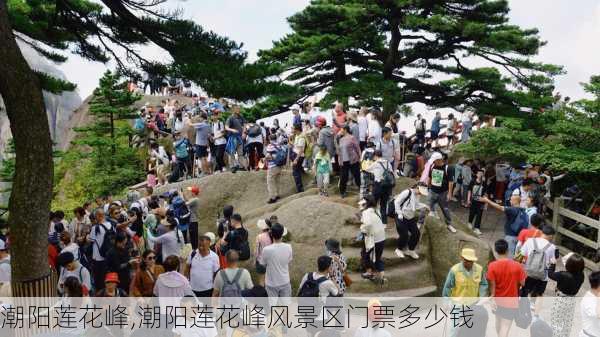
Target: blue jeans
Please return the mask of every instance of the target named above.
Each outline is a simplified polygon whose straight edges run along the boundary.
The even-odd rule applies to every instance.
[[[451,225],[452,223],[450,212],[448,208],[448,204],[446,198],[447,192],[438,193],[434,192],[429,188],[428,195],[428,200],[427,198],[429,208],[431,212],[435,212],[435,204],[439,205],[441,209],[445,219],[446,225]]]
[[[515,254],[516,246],[518,241],[516,236],[506,235],[505,235],[504,239],[507,241],[508,245],[508,252],[509,256],[507,257],[512,258]]]

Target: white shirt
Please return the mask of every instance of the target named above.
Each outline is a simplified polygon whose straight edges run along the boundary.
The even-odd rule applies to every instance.
[[[90,235],[90,239],[93,244],[93,250],[92,259],[96,261],[104,261],[104,257],[101,256],[100,252],[100,248],[103,244],[106,231],[104,228],[108,229],[112,228],[112,224],[106,221],[101,225],[97,224],[93,225],[91,231]]]
[[[218,121],[217,122],[213,122],[212,126],[214,138],[214,141],[215,145],[222,145],[227,143],[225,136],[224,122]]]
[[[60,253],[63,254],[61,253],[69,252],[73,254],[75,260],[78,261],[79,259],[79,247],[76,243],[72,242],[71,243],[63,248]]]
[[[148,238],[152,243],[161,243],[161,251],[163,260],[172,255],[179,256],[182,248],[185,243],[184,238],[182,232],[178,229],[170,231],[158,237],[153,236],[148,228]],[[178,235],[179,241],[177,238]]]
[[[372,163],[370,167],[366,170],[370,173],[373,174],[375,183],[376,182],[381,182],[383,178],[384,170],[384,168],[391,172],[393,175],[394,171],[392,166],[386,159],[382,158]]]
[[[190,282],[191,286],[194,291],[204,291],[213,289],[214,283],[213,284],[214,275],[220,268],[218,255],[211,251],[210,250],[208,255],[202,256],[199,251],[195,252],[193,260],[191,253],[187,260],[187,264],[190,265]]]
[[[91,279],[90,272],[86,268],[79,264],[73,271],[70,271],[65,268],[61,268],[61,273],[59,277],[58,286],[59,291],[62,293],[65,291],[63,286],[65,281],[68,277],[75,277],[79,280],[82,285],[85,285],[88,290],[91,290]]]
[[[289,268],[289,264],[292,260],[293,253],[291,245],[286,243],[273,243],[263,249],[260,263],[266,266],[265,286],[277,287],[289,284],[290,283]]]
[[[319,284],[319,295],[322,300],[329,296],[338,296],[338,289],[332,280],[328,279]],[[323,277],[328,277],[315,272],[312,273],[313,280],[317,280]],[[300,290],[308,278],[308,274],[305,274],[302,279],[299,288]]]
[[[7,257],[1,260],[0,261],[0,282],[10,282],[11,280],[11,273],[10,256],[7,256]]]
[[[368,131],[369,127],[369,122],[365,116],[358,116],[357,121],[359,128],[359,139],[362,143],[363,142],[367,140]]]
[[[385,226],[382,221],[380,216],[374,208],[368,208],[361,213],[361,222],[362,224],[360,228],[361,232],[365,234],[365,248],[369,250],[374,247],[375,243],[377,243],[385,240]]]
[[[534,250],[534,244],[533,240],[536,240],[537,248],[542,250],[550,242],[543,238],[539,237],[537,238],[529,238],[523,245],[520,250],[521,254],[526,257],[528,257],[530,253]],[[556,248],[555,245],[550,243],[550,245],[545,251],[545,256],[544,254],[546,269],[546,273],[543,281],[548,281],[548,277],[547,272],[550,266],[551,259],[555,256],[555,252]]]
[[[527,208],[527,200],[529,197],[531,193],[529,191],[525,191],[523,188],[523,186],[521,186],[517,189],[516,189],[512,192],[512,196],[520,196],[520,203],[519,207],[523,208]]]
[[[417,192],[411,189],[406,189],[397,195],[394,199],[394,203],[395,209],[399,219],[405,219],[409,220],[414,218],[418,209],[426,207],[421,203],[418,200]],[[410,197],[408,196],[410,192]],[[400,205],[405,204],[402,206]]]
[[[599,317],[596,309],[598,305],[600,298],[595,296],[591,291],[587,291],[582,299],[580,304],[581,318],[581,326],[582,330],[579,335],[581,337],[590,337],[582,332],[585,331],[588,335],[596,336],[600,336],[600,317]]]
[[[374,143],[378,143],[381,139],[382,135],[382,129],[378,121],[372,117],[368,119],[368,138],[374,142]]]

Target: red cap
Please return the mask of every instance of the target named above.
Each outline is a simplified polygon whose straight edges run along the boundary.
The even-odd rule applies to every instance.
[[[188,187],[188,189],[192,194],[197,195],[200,193],[200,189],[199,186],[195,185],[194,185],[190,187]]]
[[[105,283],[113,282],[115,283],[119,283],[119,279],[118,274],[114,272],[109,272],[111,273],[107,273],[105,277]]]

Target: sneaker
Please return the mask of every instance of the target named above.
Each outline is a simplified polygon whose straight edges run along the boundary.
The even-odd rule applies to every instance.
[[[447,225],[447,229],[452,233],[456,233],[458,231],[451,225]]]
[[[404,251],[402,251],[399,249],[395,249],[395,251],[394,251],[397,257],[401,258],[405,258],[405,256],[403,252]]]
[[[482,235],[482,231],[481,233],[480,229],[476,228],[473,230],[476,235],[480,236]]]
[[[419,259],[419,255],[413,250],[409,250],[405,252],[406,255],[416,260]]]
[[[270,198],[272,199],[269,199],[267,203],[270,204],[272,204],[276,202],[278,200],[274,198]]]
[[[470,223],[468,223],[468,228],[472,230],[473,230],[473,225]]]

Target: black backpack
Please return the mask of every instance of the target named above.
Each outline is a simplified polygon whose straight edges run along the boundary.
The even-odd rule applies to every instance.
[[[254,125],[250,127],[248,131],[248,136],[253,137],[257,137],[262,134],[262,130],[260,126],[256,125]]]
[[[382,179],[380,183],[382,187],[387,188],[392,188],[396,185],[395,177],[392,171],[387,169],[381,162],[379,163],[383,169],[384,170]]]
[[[395,218],[398,214],[397,210],[395,208],[395,198],[391,198],[388,202],[387,207],[387,216]],[[412,190],[409,189],[409,192],[407,197],[401,202],[399,211],[401,212],[403,207],[410,198],[412,194]]]
[[[95,226],[101,226],[104,230],[105,231],[103,240],[102,245],[98,246],[99,252],[102,257],[106,257],[107,254],[109,250],[115,246],[116,231],[115,231],[113,226],[111,224],[111,228],[107,228],[102,224],[98,224]],[[96,232],[96,235],[100,234],[99,233],[99,228],[97,227],[95,228]]]
[[[313,297],[318,298],[320,294],[319,288],[320,284],[326,281],[327,277],[323,276],[315,280],[313,277],[313,272],[308,272],[306,280],[299,291],[297,297]]]

